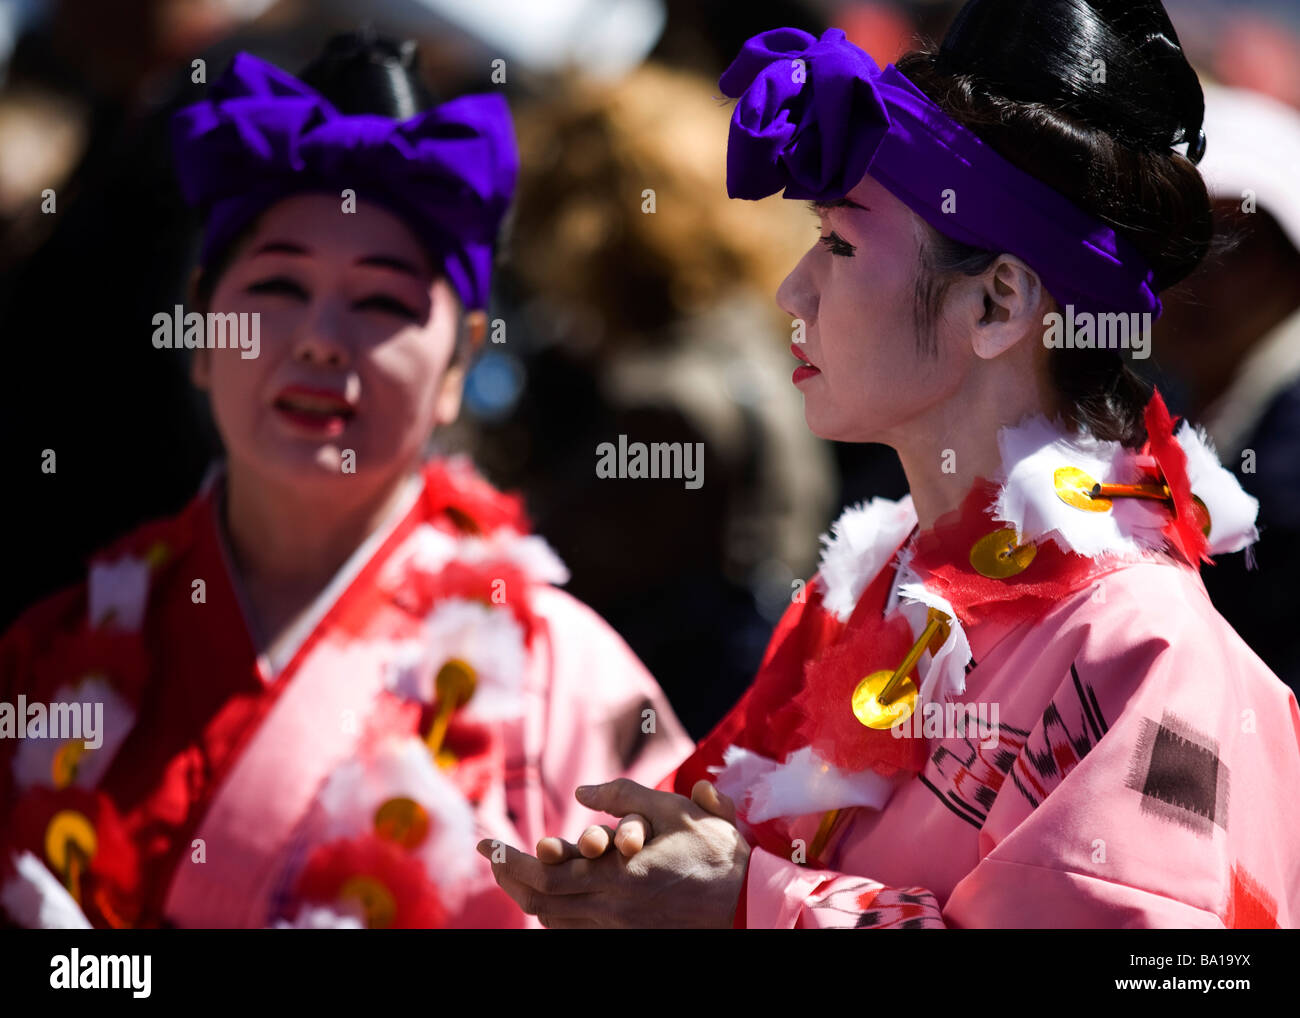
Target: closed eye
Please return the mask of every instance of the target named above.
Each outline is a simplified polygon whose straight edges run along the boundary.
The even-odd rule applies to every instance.
[[[404,303],[389,295],[375,294],[356,301],[353,305],[353,310],[374,310],[404,318],[413,321],[418,321],[420,317],[416,311]]]
[[[277,294],[295,297],[304,300],[308,298],[308,294],[305,288],[291,278],[282,276],[280,277],[273,277],[252,283],[247,288],[247,292],[251,294]]]

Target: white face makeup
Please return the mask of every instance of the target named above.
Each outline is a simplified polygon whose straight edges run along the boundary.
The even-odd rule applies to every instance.
[[[354,214],[342,214],[336,196],[304,194],[286,198],[266,211],[217,284],[208,311],[260,314],[260,355],[244,360],[236,350],[204,350],[194,360],[194,381],[210,391],[214,413],[233,468],[247,468],[262,476],[307,483],[343,478],[378,481],[415,466],[431,430],[456,418],[464,371],[453,359],[461,311],[455,291],[436,271],[416,237],[396,216],[379,206],[360,201]],[[344,472],[349,452],[356,472]]]
[[[804,322],[804,340],[791,351],[809,367],[796,369],[795,382],[805,397],[805,419],[813,433],[831,440],[886,442],[926,409],[948,398],[960,386],[971,349],[946,340],[941,314],[935,320],[937,355],[924,355],[917,336],[916,307],[917,279],[923,233],[915,214],[871,177],[867,176],[843,199],[814,207],[819,219],[820,237],[780,287],[776,301],[789,315]]]

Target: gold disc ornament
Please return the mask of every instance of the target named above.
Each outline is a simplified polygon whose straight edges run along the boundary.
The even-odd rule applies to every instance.
[[[63,810],[54,815],[46,829],[44,847],[47,861],[54,872],[61,875],[65,886],[74,899],[80,904],[80,877],[97,851],[97,837],[93,824],[84,814],[73,810]]]
[[[374,830],[379,837],[392,841],[409,850],[416,848],[424,841],[430,830],[430,816],[421,804],[408,797],[395,797],[387,800],[377,808],[374,818]]]
[[[454,766],[457,761],[456,756],[443,746],[451,715],[473,697],[477,683],[477,675],[472,665],[462,659],[450,658],[442,665],[435,679],[435,689],[438,702],[438,710],[430,730],[425,740],[429,750],[440,767],[447,769]]]
[[[1194,513],[1196,517],[1196,521],[1201,524],[1201,532],[1208,539],[1212,529],[1212,520],[1208,508],[1202,500],[1197,496],[1193,495],[1192,499],[1194,506]]]
[[[436,695],[441,704],[449,705],[450,710],[455,710],[467,703],[473,695],[477,682],[476,672],[472,665],[459,658],[451,658],[446,661],[438,672],[435,682]]]
[[[872,673],[859,682],[852,696],[852,708],[855,716],[864,726],[878,730],[886,730],[907,719],[915,710],[918,698],[918,690],[911,677],[922,654],[928,649],[932,656],[937,654],[951,633],[951,616],[933,606],[927,609],[927,621],[919,637],[894,671],[883,670]]]
[[[1038,549],[1032,544],[1019,544],[1017,532],[1012,528],[1005,528],[986,535],[974,544],[970,553],[970,561],[973,568],[983,576],[994,579],[1006,579],[1023,572],[1035,558]]]
[[[392,894],[385,885],[375,878],[367,875],[358,875],[347,880],[340,889],[339,896],[341,901],[355,902],[359,905],[368,929],[387,929],[391,926],[396,914],[396,903]]]
[[[52,776],[54,787],[60,789],[68,787],[74,782],[82,758],[88,752],[83,739],[71,739],[62,743],[53,755],[52,762]]]
[[[1066,466],[1055,471],[1054,483],[1057,496],[1064,503],[1078,509],[1091,512],[1105,512],[1112,508],[1112,503],[1109,499],[1093,495],[1092,491],[1097,483],[1091,476],[1078,468]]]
[[[80,852],[86,862],[92,858],[97,850],[97,837],[94,827],[85,815],[77,811],[65,810],[54,815],[47,827],[45,839],[45,849],[47,860],[56,871],[64,871],[73,852]]]
[[[881,695],[896,673],[889,670],[880,670],[865,677],[856,687],[852,696],[852,708],[856,717],[864,726],[877,730],[887,730],[910,717],[915,708],[918,695],[917,687],[910,677],[904,677],[897,683],[893,694],[888,702],[881,701]]]

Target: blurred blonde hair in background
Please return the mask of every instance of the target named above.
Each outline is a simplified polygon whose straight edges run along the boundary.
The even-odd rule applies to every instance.
[[[772,300],[779,284],[809,246],[815,225],[797,204],[775,197],[754,204],[731,201],[725,191],[725,138],[730,109],[707,79],[646,63],[617,83],[587,83],[573,76],[548,97],[519,107],[517,119],[523,169],[512,258],[516,272],[529,290],[550,302],[582,307],[594,313],[605,341],[622,342],[644,339],[676,317],[705,312],[739,287],[747,287],[768,300],[778,348],[788,345],[789,323]],[[641,211],[652,189],[654,213]]]

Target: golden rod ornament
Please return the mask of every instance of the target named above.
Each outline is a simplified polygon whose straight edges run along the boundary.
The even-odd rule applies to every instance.
[[[429,751],[439,765],[446,768],[454,764],[455,758],[442,748],[452,714],[471,699],[476,688],[477,678],[474,668],[462,659],[452,658],[443,664],[436,677],[435,688],[439,705],[437,713],[425,741]]]

